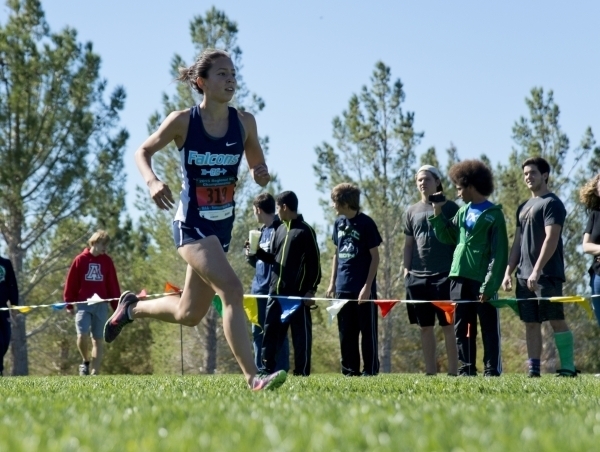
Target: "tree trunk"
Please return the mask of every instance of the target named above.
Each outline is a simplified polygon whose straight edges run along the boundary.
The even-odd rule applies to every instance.
[[[57,367],[58,367],[61,375],[68,375],[71,366],[69,359],[70,346],[70,342],[66,340],[62,340],[60,344],[59,362]]]
[[[13,316],[15,320],[12,327],[11,351],[12,353],[12,376],[23,376],[28,375],[28,352],[26,336],[26,317],[20,313]]]
[[[204,365],[205,372],[208,374],[213,374],[216,372],[217,364],[217,354],[218,336],[217,332],[218,326],[218,312],[211,306],[204,320],[205,332],[205,342]]]

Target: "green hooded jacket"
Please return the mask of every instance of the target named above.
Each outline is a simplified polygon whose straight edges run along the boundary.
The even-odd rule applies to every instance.
[[[428,218],[434,229],[435,234],[440,242],[456,246],[449,276],[468,278],[482,283],[480,292],[491,299],[501,286],[508,260],[508,240],[505,220],[501,205],[494,205],[482,212],[470,233],[466,229],[465,222],[470,203],[460,208],[452,219],[448,219],[442,214]]]

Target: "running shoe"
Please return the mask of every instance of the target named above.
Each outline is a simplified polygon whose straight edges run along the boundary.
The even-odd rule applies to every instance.
[[[581,372],[577,370],[573,371],[569,369],[559,369],[555,372],[557,372],[557,377],[562,377],[573,378],[577,377],[577,374]]]
[[[273,390],[281,386],[285,381],[287,377],[287,373],[283,370],[281,370],[274,373],[266,375],[256,375],[254,378],[251,389],[254,391],[267,390]]]
[[[105,342],[109,343],[115,340],[125,326],[133,321],[129,317],[127,312],[130,305],[138,301],[136,295],[129,291],[125,291],[120,297],[116,310],[106,323],[104,329],[104,338]]]

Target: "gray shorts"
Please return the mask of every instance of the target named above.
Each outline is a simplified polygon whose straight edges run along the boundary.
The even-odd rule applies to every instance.
[[[99,303],[91,305],[79,304],[77,307],[77,311],[75,317],[76,330],[78,335],[86,335],[91,334],[94,339],[102,339],[104,326],[108,318],[108,303]]]

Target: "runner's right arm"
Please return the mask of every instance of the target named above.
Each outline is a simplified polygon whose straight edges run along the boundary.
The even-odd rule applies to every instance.
[[[152,198],[157,205],[162,210],[169,210],[175,203],[173,196],[168,186],[158,179],[152,168],[151,159],[154,154],[174,141],[179,149],[184,144],[189,122],[189,110],[174,111],[162,122],[158,129],[145,140],[135,153],[135,162],[144,180],[148,186]]]

